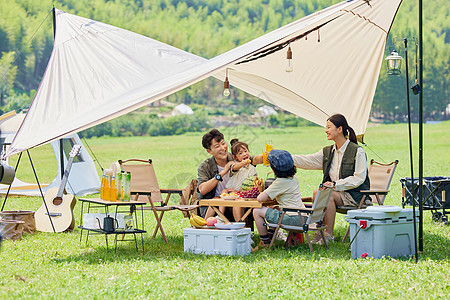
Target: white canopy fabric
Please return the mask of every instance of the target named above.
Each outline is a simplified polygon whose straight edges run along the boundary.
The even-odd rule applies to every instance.
[[[77,134],[73,134],[63,139],[64,165],[67,166],[68,162],[69,153],[74,144],[82,145],[80,152],[75,158],[65,187],[67,192],[78,196],[82,196],[88,194],[98,193],[100,189],[100,183],[97,171],[93,160]],[[13,111],[0,116],[0,139],[4,140],[6,150],[8,150],[9,145],[26,115],[22,112],[17,114]],[[8,194],[14,195],[41,196],[39,186],[35,183],[29,183],[21,180],[16,176],[11,185],[0,184],[0,195]],[[56,175],[53,181],[49,184],[39,184],[44,193],[51,188],[58,188],[61,183],[60,142],[54,140],[51,144],[54,152],[56,161],[55,170]],[[1,161],[2,164],[9,164],[7,157],[6,159]]]
[[[54,49],[44,77],[27,115],[7,154],[11,155],[96,125],[132,111],[178,91],[210,76],[223,80],[227,69],[230,84],[293,113],[324,126],[327,117],[336,112],[344,114],[358,135],[364,133],[366,127],[382,61],[386,39],[401,0],[348,0],[291,23],[214,58],[207,60],[167,45],[122,29],[65,13],[58,10],[56,15],[56,33]],[[289,43],[293,53],[293,72],[285,73],[286,53]]]

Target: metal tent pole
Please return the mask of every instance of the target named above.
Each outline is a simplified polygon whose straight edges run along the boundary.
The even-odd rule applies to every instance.
[[[406,81],[407,106],[408,116],[408,123],[409,143],[409,147],[411,175],[411,187],[414,187],[413,158],[412,141],[411,117],[411,107],[410,103],[409,84],[409,79],[408,56],[408,51],[407,38],[404,38],[405,57]],[[413,225],[414,241],[415,261],[418,262],[417,239],[416,220],[415,207],[416,209],[414,193],[414,188],[413,189],[412,195],[413,217]]]
[[[30,161],[31,166],[37,182],[44,205],[46,209],[47,213],[48,216],[54,233],[56,233],[53,222],[51,216],[51,215],[48,209],[47,203],[46,203],[44,195],[39,182],[36,171],[35,170],[34,165],[31,158],[29,151],[30,150],[26,150]]]
[[[63,178],[64,172],[64,163],[63,144],[63,140],[61,139],[59,140],[60,156],[60,163],[61,179]],[[56,34],[56,14],[54,4],[52,10],[53,20],[53,24],[54,38],[55,40]]]
[[[419,36],[418,40],[419,52],[419,84],[422,90],[419,94],[419,101],[418,105],[419,109],[419,250],[423,252],[423,184],[422,186],[423,178],[423,92],[424,88],[423,83],[423,49],[422,44],[423,46],[422,15],[422,0],[419,0]]]

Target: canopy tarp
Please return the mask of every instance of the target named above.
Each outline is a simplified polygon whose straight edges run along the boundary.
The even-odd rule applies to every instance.
[[[336,112],[344,114],[358,135],[364,132],[366,127],[382,61],[386,39],[401,0],[347,0],[291,23],[209,60],[204,59],[146,37],[115,27],[56,10],[56,29],[54,49],[40,86],[27,115],[16,136],[7,155],[11,155],[102,123],[146,105],[211,76],[224,80],[227,69],[230,84],[293,113],[319,124],[324,124],[327,117]],[[285,73],[286,53],[288,44],[292,47],[294,71],[290,73]]]

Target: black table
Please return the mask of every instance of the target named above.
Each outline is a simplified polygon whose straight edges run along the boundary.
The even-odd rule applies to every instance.
[[[84,207],[86,202],[87,208],[87,213],[91,213],[91,209],[99,210],[97,209],[104,209],[105,214],[110,214],[110,206],[114,211],[114,218],[117,219],[117,214],[121,212],[126,212],[133,215],[136,210],[136,206],[140,206],[142,208],[148,202],[138,201],[109,201],[98,198],[80,198],[79,200],[82,204],[80,222],[80,224],[83,224]],[[141,234],[142,249],[144,253],[144,246],[143,233],[147,233],[144,229],[144,220],[143,211],[141,208],[141,224],[139,224],[137,214],[135,220],[135,227],[131,229],[117,229],[113,232],[109,232],[101,229],[86,228],[81,225],[78,227],[81,229],[80,238],[80,242],[82,241],[83,231],[87,230],[86,243],[88,242],[89,234],[91,233],[100,234],[104,234],[106,242],[107,252],[109,252],[108,241],[108,235],[113,234],[115,235],[115,251],[117,251],[117,242],[120,241],[135,241],[136,249],[138,252],[137,234]],[[124,239],[124,235],[133,234],[134,239]],[[118,235],[122,235],[122,239],[118,240]]]

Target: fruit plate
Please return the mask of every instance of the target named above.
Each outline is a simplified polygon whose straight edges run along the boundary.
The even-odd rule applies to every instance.
[[[220,196],[222,199],[227,200],[235,200],[240,196],[234,195],[227,195],[225,196]]]
[[[215,226],[216,228],[226,230],[234,230],[243,228],[245,226],[245,222],[236,222],[234,223],[216,223]]]
[[[208,225],[202,226],[193,226],[193,225],[191,226],[197,229],[216,229],[216,227],[214,226],[206,226]]]

